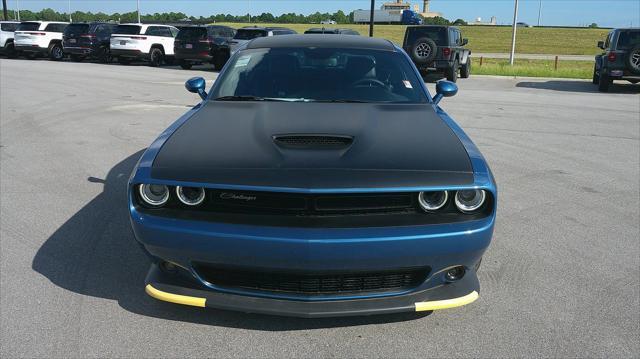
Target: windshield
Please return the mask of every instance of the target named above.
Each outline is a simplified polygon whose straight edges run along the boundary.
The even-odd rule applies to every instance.
[[[26,23],[21,23],[18,27],[16,31],[34,31],[39,29],[40,25],[40,23],[34,22],[24,22]]]
[[[114,31],[114,34],[134,35],[138,35],[140,34],[141,26],[133,25],[118,25]]]
[[[637,45],[640,45],[640,31],[623,31],[619,33],[618,46],[619,49],[626,49],[634,47]]]
[[[267,31],[263,30],[247,29],[239,29],[236,34],[234,38],[234,39],[241,40],[251,40],[255,38],[268,36],[267,35]]]
[[[352,102],[422,103],[427,101],[419,80],[410,64],[401,54],[392,51],[328,48],[278,48],[245,50],[233,57],[212,95],[212,99],[225,100],[262,100]]]
[[[66,27],[64,32],[66,35],[73,34],[81,34],[88,33],[89,31],[89,24],[71,24]]]

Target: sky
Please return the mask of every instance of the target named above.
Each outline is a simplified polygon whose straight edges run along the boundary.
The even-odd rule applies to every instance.
[[[594,22],[603,27],[617,27],[640,26],[640,0],[520,0],[518,20],[534,25],[538,23],[538,11],[541,4],[541,25],[583,26]],[[266,11],[276,15],[288,12],[307,14],[318,11],[332,13],[340,9],[347,13],[356,9],[367,9],[371,5],[369,0],[214,0],[140,0],[141,13],[170,12],[181,12],[195,16],[227,13],[235,15],[249,14],[256,15]],[[447,18],[451,20],[461,18],[467,21],[472,21],[478,17],[488,20],[492,16],[496,16],[499,24],[509,24],[512,20],[515,0],[431,0],[431,11],[441,12]],[[107,13],[136,11],[136,0],[71,0],[72,11],[106,12]],[[7,0],[9,9],[15,9],[17,1],[21,9],[38,10],[48,7],[60,12],[66,12],[69,0]],[[409,0],[413,4],[422,4],[422,0]],[[375,2],[378,9],[384,0],[379,0]]]

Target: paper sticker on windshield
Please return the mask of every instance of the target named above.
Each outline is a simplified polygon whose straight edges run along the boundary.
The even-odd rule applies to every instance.
[[[403,80],[404,86],[409,89],[412,89],[413,88],[411,83],[409,83],[411,82],[407,80]]]
[[[239,67],[246,67],[250,61],[251,60],[251,56],[249,55],[243,55],[237,60],[234,67],[236,68]]]

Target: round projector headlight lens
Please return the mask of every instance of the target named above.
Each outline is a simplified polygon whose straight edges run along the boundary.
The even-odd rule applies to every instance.
[[[141,184],[139,187],[139,192],[142,199],[146,204],[153,206],[162,206],[168,201],[169,197],[169,192],[168,187],[164,185],[150,184]]]
[[[204,201],[205,197],[205,192],[204,188],[194,187],[186,187],[176,186],[176,192],[179,199],[183,204],[191,206],[195,206],[200,204]]]
[[[418,198],[419,203],[422,209],[426,211],[435,211],[443,207],[447,203],[448,197],[448,191],[431,191],[429,192],[420,192]]]
[[[486,194],[484,190],[461,190],[456,192],[455,201],[456,206],[461,212],[465,213],[469,213],[474,211],[480,208],[484,203],[486,198]]]

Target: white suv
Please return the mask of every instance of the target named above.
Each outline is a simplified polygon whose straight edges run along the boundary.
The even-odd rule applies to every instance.
[[[173,62],[174,54],[174,40],[179,31],[176,27],[165,25],[143,24],[123,24],[118,25],[111,36],[110,45],[111,55],[118,58],[118,61],[122,64],[127,64],[134,60],[141,60],[148,61],[150,65],[156,67],[162,65],[163,62]]]
[[[48,55],[51,60],[63,60],[64,54],[62,44],[62,35],[68,23],[61,22],[29,21],[27,22],[22,22],[15,31],[15,49],[19,51],[30,59],[34,58],[39,55]]]
[[[11,21],[0,21],[0,53],[5,54],[8,58],[13,58],[17,55],[14,45],[14,33],[16,29],[20,23]]]

